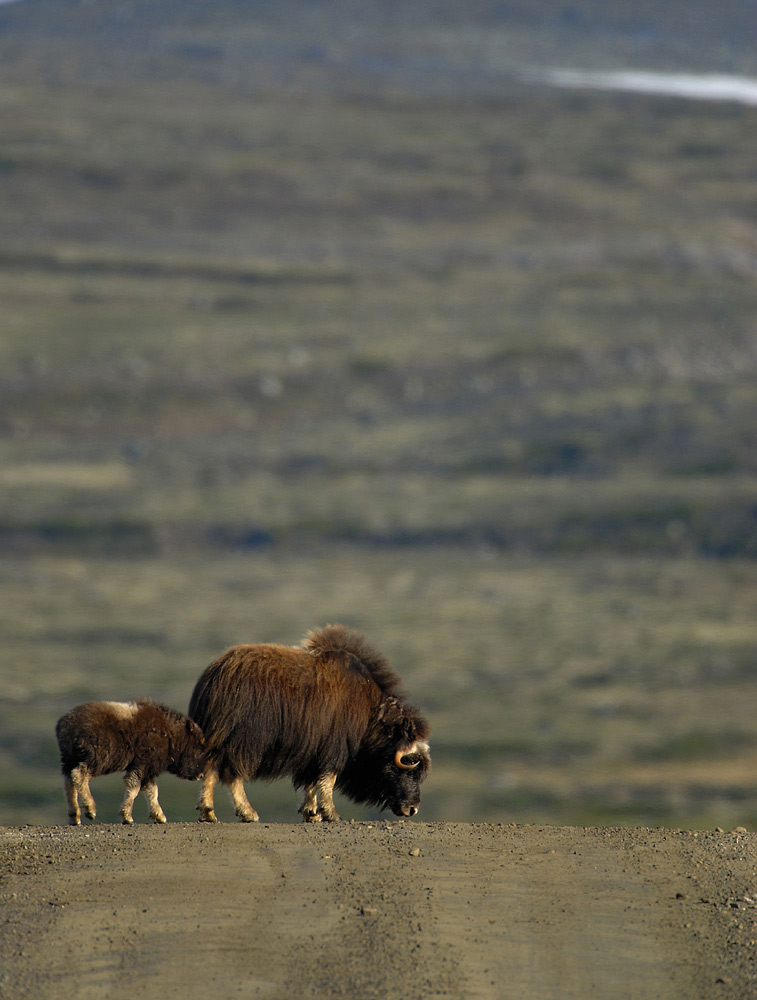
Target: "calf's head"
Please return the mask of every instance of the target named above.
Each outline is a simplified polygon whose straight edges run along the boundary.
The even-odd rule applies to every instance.
[[[203,734],[198,725],[186,717],[182,722],[178,722],[171,731],[170,744],[170,760],[168,771],[181,778],[192,780],[198,779],[202,777],[207,763],[208,755]]]

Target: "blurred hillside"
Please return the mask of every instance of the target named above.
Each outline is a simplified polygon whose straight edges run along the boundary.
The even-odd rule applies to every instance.
[[[189,72],[195,79],[246,92],[271,85],[310,91],[355,89],[371,93],[394,87],[437,96],[468,94],[496,96],[504,76],[527,65],[553,64],[584,69],[627,67],[676,71],[755,73],[754,10],[741,0],[724,0],[715,7],[700,0],[642,0],[638,2],[590,0],[474,0],[466,5],[458,0],[381,0],[367,5],[348,0],[162,0],[158,3],[142,0],[24,0],[2,11],[7,43],[25,48],[33,40],[33,52],[5,52],[28,66],[41,59],[40,70],[67,79],[184,79]]]
[[[756,818],[753,704],[757,533],[755,262],[755,110],[737,104],[553,89],[522,80],[528,65],[755,73],[745,5],[663,4],[573,4],[121,3],[24,0],[0,9],[0,617],[6,641],[0,669],[0,750],[7,775],[0,806],[15,822],[61,815],[51,734],[55,716],[77,698],[153,695],[182,707],[204,663],[233,641],[291,640],[319,621],[346,619],[388,652],[432,716],[438,763],[433,817],[704,822]]]

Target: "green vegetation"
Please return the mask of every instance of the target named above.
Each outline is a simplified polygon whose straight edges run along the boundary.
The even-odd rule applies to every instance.
[[[437,767],[424,801],[424,817],[542,822],[756,823],[757,355],[754,285],[755,111],[737,106],[638,96],[578,94],[521,84],[491,61],[413,72],[412,47],[398,49],[394,69],[374,77],[349,58],[339,35],[329,55],[306,54],[266,5],[220,5],[210,21],[188,0],[184,17],[174,21],[137,3],[117,5],[126,19],[139,13],[150,36],[134,35],[129,61],[110,35],[105,5],[25,0],[0,11],[0,822],[60,822],[65,818],[53,737],[54,719],[74,701],[149,695],[184,708],[196,676],[225,646],[238,641],[297,641],[309,626],[344,619],[385,650],[429,712]],[[164,777],[161,798],[170,818],[192,818],[196,788]],[[251,789],[265,818],[295,819],[290,788]],[[101,816],[116,816],[118,779],[102,779]],[[454,58],[449,36],[438,43],[439,66]],[[563,64],[580,63],[582,47],[566,49]]]
[[[9,558],[2,563],[0,626],[5,637],[0,715],[5,782],[0,794],[5,822],[60,821],[63,806],[55,764],[54,721],[69,704],[93,697],[126,698],[145,693],[182,708],[201,669],[228,644],[250,640],[296,642],[313,623],[342,619],[377,640],[425,706],[434,724],[435,772],[424,801],[424,817],[580,822],[598,818],[602,802],[604,821],[690,824],[751,822],[755,816],[753,782],[757,743],[753,720],[754,647],[757,636],[757,566],[752,562],[607,555],[562,559],[439,546],[398,549],[322,545],[303,548],[280,546],[225,555],[211,548],[199,553],[125,558],[49,554]],[[173,818],[192,818],[196,789],[167,775],[164,780]],[[295,796],[287,785],[250,793],[268,803],[268,818],[294,819]],[[116,779],[108,786],[116,800],[120,792]],[[363,815],[345,805],[345,815]]]

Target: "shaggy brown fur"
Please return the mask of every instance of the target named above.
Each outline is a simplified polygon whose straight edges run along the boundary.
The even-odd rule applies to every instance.
[[[89,779],[101,775],[125,771],[126,795],[120,812],[123,823],[132,823],[132,805],[139,791],[143,791],[148,801],[151,817],[155,823],[166,823],[166,818],[158,802],[156,776],[166,770],[182,778],[195,779],[201,777],[206,761],[204,738],[198,726],[179,711],[147,700],[132,702],[91,702],[76,706],[58,720],[56,728],[70,824],[79,826],[81,819],[78,798],[80,793],[88,818],[95,819],[96,807],[89,788]]]
[[[391,808],[398,815],[415,815],[420,798],[420,784],[429,771],[428,724],[416,707],[407,703],[400,690],[401,683],[382,655],[368,645],[364,638],[337,624],[310,632],[300,648],[275,645],[244,645],[232,647],[206,669],[195,686],[188,712],[204,731],[210,756],[199,807],[201,820],[214,822],[213,787],[218,779],[228,785],[239,817],[248,822],[259,818],[246,799],[242,781],[290,776],[295,787],[306,789],[301,810],[306,821],[338,819],[331,796],[334,786],[355,801]]]

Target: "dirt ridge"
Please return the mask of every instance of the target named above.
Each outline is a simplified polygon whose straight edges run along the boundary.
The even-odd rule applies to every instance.
[[[200,826],[196,824],[0,828],[0,994],[15,999],[54,997],[185,997],[200,989],[217,996],[339,998],[488,998],[629,998],[742,1000],[755,994],[755,936],[757,932],[757,835],[738,830],[731,833],[671,830],[397,822],[349,822],[315,828],[282,824]]]

